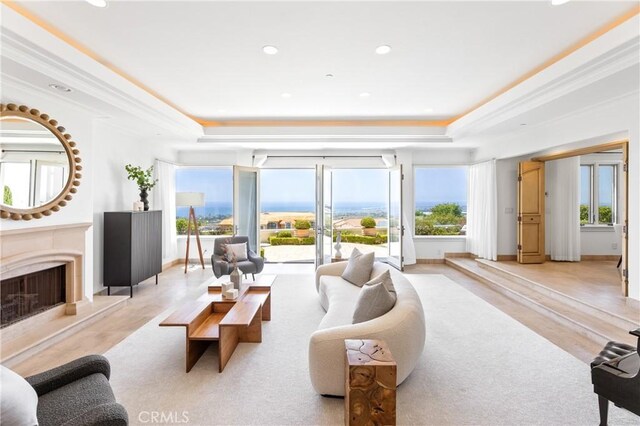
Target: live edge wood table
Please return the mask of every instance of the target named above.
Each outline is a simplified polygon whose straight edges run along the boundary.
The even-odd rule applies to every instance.
[[[271,317],[271,281],[252,283],[241,286],[237,300],[222,299],[220,283],[214,282],[208,286],[208,291],[194,302],[189,303],[176,311],[158,325],[163,326],[182,326],[186,328],[186,372],[189,372],[211,343],[217,341],[218,345],[219,372],[223,371],[239,342],[251,342],[258,343],[262,341],[262,320],[269,321]]]

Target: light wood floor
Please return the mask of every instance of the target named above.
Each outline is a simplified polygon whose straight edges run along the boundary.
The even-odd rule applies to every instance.
[[[102,320],[83,329],[73,336],[46,349],[26,361],[15,366],[14,370],[25,377],[51,368],[87,354],[104,353],[156,316],[177,306],[187,300],[193,300],[202,294],[206,289],[203,283],[213,275],[211,269],[191,268],[188,274],[184,275],[182,267],[176,266],[160,274],[159,286],[154,285],[154,278],[134,288],[134,297],[128,301],[126,306],[106,316]],[[408,266],[406,273],[444,274],[457,283],[495,306],[534,331],[585,362],[589,362],[601,348],[586,339],[576,335],[555,325],[546,318],[515,303],[481,283],[454,269],[442,264],[421,265]],[[284,269],[289,273],[313,273],[313,265],[267,265],[270,269],[269,273],[278,273]],[[128,287],[111,294],[128,294]]]
[[[624,297],[622,294],[620,273],[616,267],[617,261],[593,261],[571,262],[558,262],[548,261],[542,264],[520,264],[514,261],[494,262],[500,267],[577,299],[610,312],[614,312],[633,320],[640,321],[640,301]]]

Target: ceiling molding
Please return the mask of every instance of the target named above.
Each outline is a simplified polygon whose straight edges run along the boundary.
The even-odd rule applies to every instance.
[[[117,80],[101,78],[95,75],[90,70],[79,67],[35,43],[12,30],[4,21],[0,39],[2,47],[2,56],[34,71],[72,88],[76,91],[81,92],[130,115],[173,133],[190,135],[196,137],[203,133],[202,127],[187,116],[167,107],[166,103],[160,103],[156,106],[150,105],[145,98],[146,93],[141,93],[137,86],[128,84],[128,88],[138,92],[137,95],[118,89],[120,76],[112,75]],[[150,102],[159,102],[154,97]]]
[[[475,133],[479,133],[496,125],[533,109],[539,107],[623,70],[640,63],[640,36],[637,35],[594,58],[585,56],[578,65],[574,65],[565,71],[557,72],[558,76],[554,78],[550,78],[544,73],[539,74],[534,78],[509,93],[503,95],[469,115],[465,120],[452,123],[448,128],[448,134],[456,139]],[[550,74],[556,71],[553,67],[546,71]],[[578,108],[568,115],[572,115],[583,108]],[[628,93],[638,89],[633,87]],[[513,100],[507,100],[510,95]]]
[[[320,142],[333,144],[348,143],[377,144],[396,144],[400,143],[411,144],[425,144],[442,143],[449,144],[453,142],[453,139],[447,136],[427,135],[288,135],[284,136],[264,135],[207,135],[198,139],[198,143],[205,144],[213,143],[236,144],[245,144],[300,143]]]
[[[510,90],[554,65],[585,46],[595,40],[640,14],[640,5],[636,5],[621,16],[606,24],[568,48],[554,56],[540,65],[509,84],[494,94],[483,100],[468,110],[451,120],[451,123],[453,123],[477,110]]]
[[[397,119],[291,119],[248,120],[204,120],[193,117],[196,121],[204,127],[344,127],[361,127],[365,126],[388,127],[445,127],[452,123],[454,119],[437,120]]]
[[[396,119],[366,120],[335,120],[315,119],[293,120],[209,120],[192,116],[188,114],[169,100],[104,59],[100,55],[54,26],[32,13],[10,1],[0,0],[1,3],[55,37],[113,72],[130,83],[189,119],[194,121],[205,127],[261,127],[306,126],[365,126],[398,127],[405,126],[436,127],[449,126],[472,114],[526,81],[534,77],[606,34],[637,16],[640,12],[640,5],[636,5],[622,15],[594,31],[573,45],[554,56],[495,93],[456,117],[444,120],[400,120]]]

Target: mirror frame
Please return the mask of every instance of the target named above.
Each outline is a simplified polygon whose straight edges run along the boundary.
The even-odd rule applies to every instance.
[[[36,109],[31,109],[24,105],[19,106],[11,103],[9,104],[0,104],[0,118],[11,117],[26,119],[37,123],[41,125],[51,132],[59,141],[63,146],[69,162],[69,172],[65,186],[55,198],[43,205],[26,209],[13,208],[0,203],[0,217],[3,219],[24,220],[39,219],[45,216],[49,216],[54,212],[59,211],[61,207],[66,206],[76,192],[80,182],[82,166],[80,165],[81,159],[75,142],[71,140],[71,135],[67,133],[65,128],[59,125],[57,121]]]

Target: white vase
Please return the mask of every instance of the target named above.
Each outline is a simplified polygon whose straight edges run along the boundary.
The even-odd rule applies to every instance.
[[[234,270],[230,273],[230,281],[234,284],[234,288],[240,291],[240,286],[242,282],[242,274],[238,267],[236,266]]]

